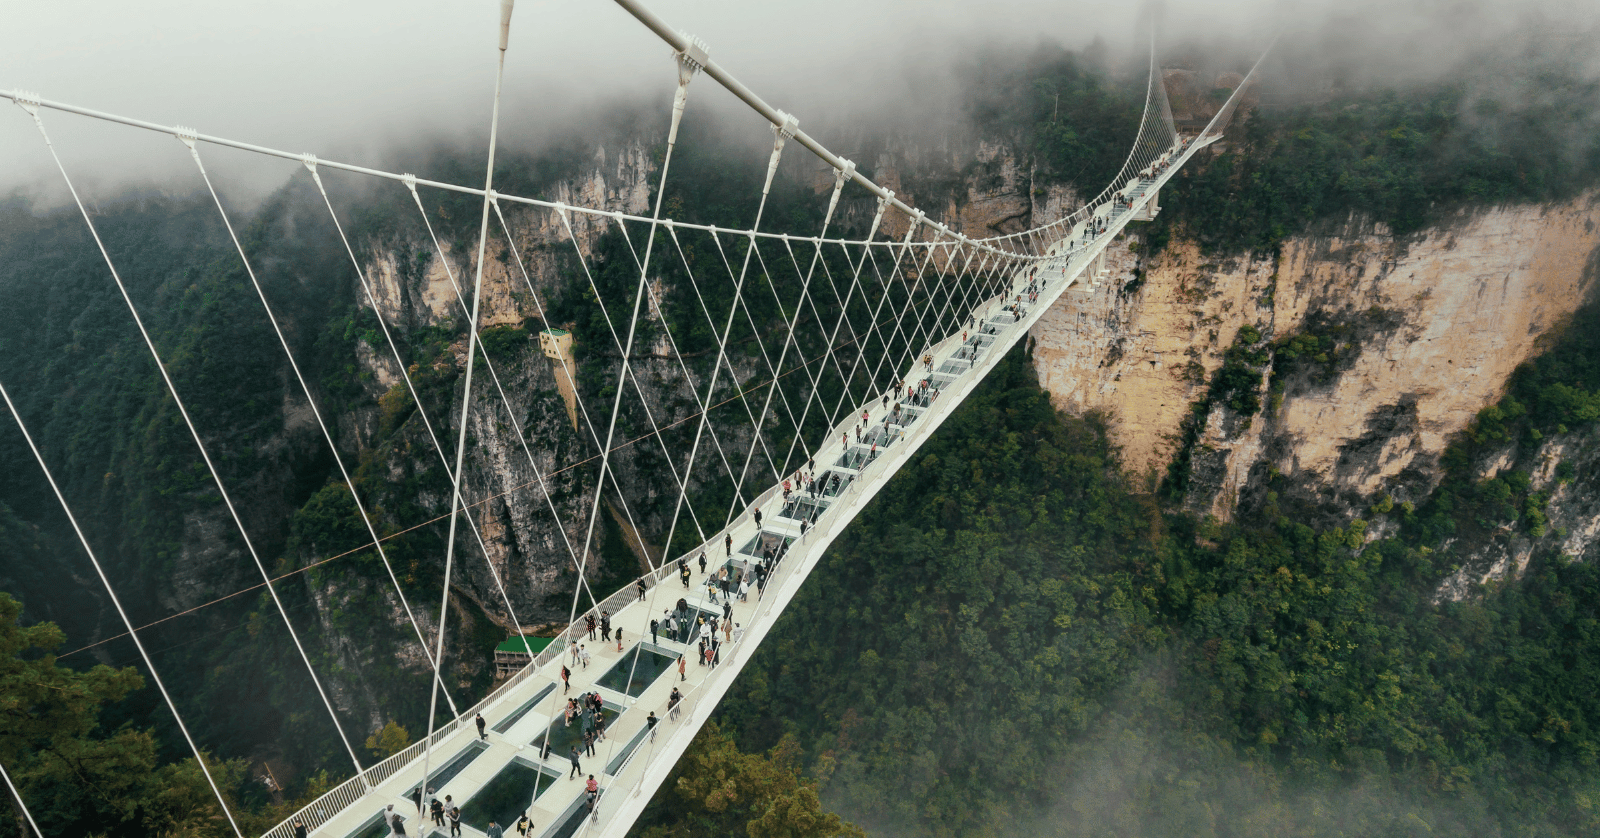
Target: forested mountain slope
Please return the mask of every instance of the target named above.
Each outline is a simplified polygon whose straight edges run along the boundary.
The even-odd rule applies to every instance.
[[[1231,138],[1163,197],[1164,214],[1118,246],[1113,277],[1095,295],[1070,297],[837,543],[639,829],[650,835],[849,833],[840,815],[874,834],[1596,834],[1597,573],[1586,555],[1600,529],[1593,288],[1595,151],[1593,86],[1572,78],[1539,108],[1492,107],[1461,90],[1349,91],[1243,114]],[[348,774],[349,763],[249,559],[76,214],[12,200],[0,208],[0,368],[140,624],[182,613],[145,634],[200,740],[228,763],[228,787],[252,825],[269,822]],[[233,251],[204,197],[145,193],[101,200],[95,216],[272,573],[363,759],[397,750],[425,727],[426,683],[412,628]],[[406,598],[438,602],[445,531],[448,487],[428,433],[459,418],[465,327],[449,278],[471,273],[477,204],[457,196],[427,202],[441,254],[405,193],[329,178],[361,269],[353,268],[313,187],[300,177],[236,222],[359,492],[370,504]],[[524,625],[563,621],[575,577],[560,543],[596,499],[592,440],[568,418],[554,368],[530,337],[548,324],[575,332],[576,391],[590,404],[614,394],[617,354],[588,284],[630,303],[641,233],[603,220],[567,232],[551,216],[514,212],[488,245],[483,343],[511,398],[475,396],[466,489],[490,497],[569,465],[546,489],[509,492],[479,511],[487,550],[464,536],[450,593],[449,686],[460,703],[490,688],[489,648],[513,627],[490,566]],[[0,729],[0,758],[64,834],[225,834],[159,698],[127,669],[135,655],[118,626],[18,435],[0,431],[0,585],[22,601],[5,607],[8,681],[29,724]],[[1023,229],[1067,213],[1120,165],[1144,89],[1089,57],[1046,46],[1033,53],[981,54],[966,72],[969,125],[945,138],[858,136],[862,169],[971,235]],[[635,212],[651,203],[660,124],[624,113],[603,132],[505,158],[495,181],[507,190]],[[607,489],[590,584],[606,591],[695,536],[663,545],[672,502],[661,453],[688,447],[682,431],[631,447],[618,460],[630,509]],[[751,218],[766,154],[704,122],[688,125],[665,202],[670,215],[737,227]],[[665,266],[639,366],[649,407],[661,424],[693,413],[682,384],[704,376],[712,343],[681,270]],[[1423,327],[1489,343],[1494,365],[1428,368],[1448,412],[1366,373]],[[756,380],[760,341],[777,334],[798,277],[776,266],[731,341],[739,379]],[[786,161],[767,212],[775,225],[810,235],[821,221],[817,172]],[[1168,75],[1182,119],[1202,119],[1238,74],[1191,69]],[[139,783],[112,787],[51,754],[102,754],[175,790],[165,799]],[[1496,309],[1458,287],[1464,262],[1514,276]],[[481,160],[444,148],[421,170],[450,181],[479,177]],[[714,519],[733,501],[725,481],[691,474],[697,507]],[[847,195],[835,232],[864,234],[872,203]],[[66,720],[44,698],[57,688],[81,691]],[[627,436],[645,438],[650,418],[632,409],[620,421]],[[1574,153],[1547,162],[1525,151],[1560,140]],[[279,802],[251,778],[268,770],[287,788]],[[1317,403],[1343,408],[1343,425],[1304,412]],[[679,370],[661,324],[671,325],[688,362]],[[399,381],[402,368],[418,381],[419,406]]]

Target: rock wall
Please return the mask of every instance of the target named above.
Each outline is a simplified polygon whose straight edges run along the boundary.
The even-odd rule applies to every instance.
[[[494,499],[473,509],[478,533],[464,532],[456,549],[464,557],[452,584],[459,593],[508,630],[512,625],[505,598],[525,623],[565,619],[566,600],[556,609],[552,596],[571,592],[573,551],[581,552],[595,491],[591,470],[565,468],[598,452],[610,409],[584,390],[585,371],[611,381],[619,353],[611,336],[577,334],[580,409],[573,429],[558,394],[568,375],[542,356],[533,342],[497,365],[511,412],[488,379],[476,378],[466,479],[467,497]],[[964,153],[887,153],[876,161],[879,179],[911,202],[934,201],[932,217],[977,235],[1024,229],[1075,209],[1078,198],[1064,186],[1036,187],[1030,165],[1002,143],[982,143]],[[615,222],[606,217],[502,203],[512,238],[492,235],[483,272],[482,325],[542,322],[544,299],[563,282],[582,281],[571,256],[592,260],[595,243]],[[395,334],[450,323],[466,310],[456,288],[468,289],[475,274],[475,251],[468,243],[444,239],[420,238],[366,242],[365,272],[379,314]],[[618,452],[611,465],[626,491],[621,503],[606,497],[624,533],[637,530],[643,541],[630,548],[656,551],[670,526],[678,488],[668,465],[682,459],[653,438]],[[708,364],[682,366],[659,328],[634,363],[643,398],[629,388],[622,424],[631,436],[698,415],[688,385],[703,393]],[[641,144],[614,153],[598,150],[589,169],[554,187],[551,200],[631,213],[648,213],[655,166]],[[415,479],[438,465],[433,443],[416,417],[381,453],[396,485]],[[710,439],[689,482],[691,496],[711,482],[727,482],[722,456],[739,472],[753,440],[747,424],[716,429],[721,456]],[[367,371],[371,404],[402,380],[392,352],[358,346],[358,361]],[[431,406],[428,418],[443,441],[460,416],[459,397],[449,407]],[[741,352],[729,355],[739,381],[766,376],[763,360]],[[356,437],[371,441],[378,425],[375,408],[347,417]],[[909,219],[891,212],[880,231],[879,239],[903,237]],[[763,488],[772,478],[758,454],[745,485]],[[414,500],[440,515],[448,510],[448,497],[428,495]],[[872,203],[858,200],[841,212],[870,221]],[[465,343],[458,340],[455,353],[458,370],[464,365]],[[657,299],[669,291],[658,277],[651,285]],[[527,445],[515,438],[518,423],[523,427]],[[540,475],[557,474],[541,488]],[[646,315],[660,318],[652,305]]]
[[[1397,238],[1359,218],[1283,242],[1280,252],[1214,260],[1177,241],[1148,262],[1139,257],[1137,237],[1120,242],[1110,254],[1112,277],[1094,292],[1068,292],[1034,328],[1035,360],[1043,385],[1062,409],[1106,411],[1127,466],[1154,484],[1178,450],[1180,425],[1244,325],[1255,326],[1267,342],[1322,322],[1354,323],[1349,356],[1331,381],[1290,381],[1278,402],[1262,387],[1263,411],[1255,417],[1231,416],[1227,407],[1213,407],[1196,447],[1190,504],[1226,520],[1268,468],[1290,476],[1300,485],[1361,497],[1388,490],[1397,500],[1427,492],[1437,478],[1437,455],[1480,409],[1500,396],[1514,367],[1539,351],[1540,340],[1592,292],[1600,237],[1595,195],[1558,205],[1508,207],[1464,213],[1419,234]]]

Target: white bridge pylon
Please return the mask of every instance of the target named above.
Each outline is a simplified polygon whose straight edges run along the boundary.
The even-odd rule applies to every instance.
[[[507,832],[526,813],[540,838],[625,834],[832,542],[1065,291],[1103,278],[1105,249],[1131,221],[1154,218],[1160,188],[1202,148],[1220,139],[1260,61],[1201,133],[1184,139],[1174,128],[1152,40],[1145,112],[1127,160],[1107,189],[1064,218],[1019,233],[975,239],[930,220],[800,130],[797,119],[768,105],[709,58],[706,46],[672,29],[634,0],[616,1],[673,48],[680,75],[654,214],[642,217],[516,196],[404,175],[296,154],[0,90],[30,114],[49,145],[41,110],[61,111],[177,136],[216,195],[196,148],[215,144],[303,163],[333,213],[317,167],[338,169],[403,183],[422,210],[418,186],[483,197],[479,267],[492,208],[525,280],[501,207],[517,205],[553,212],[576,250],[573,222],[649,225],[642,257],[630,237],[640,281],[626,335],[609,335],[622,356],[610,416],[578,403],[602,462],[584,544],[565,545],[581,575],[609,476],[627,514],[623,488],[608,468],[618,416],[632,371],[628,363],[653,267],[652,252],[663,230],[688,270],[679,235],[701,235],[713,242],[736,291],[720,326],[703,297],[699,305],[720,345],[704,397],[693,391],[700,424],[682,474],[663,450],[680,491],[666,545],[679,525],[694,526],[704,543],[580,612],[576,590],[567,630],[542,654],[483,699],[396,755],[363,767],[345,738],[356,775],[264,834],[269,838],[295,838],[297,824],[325,838],[379,838],[390,833],[383,814],[391,804],[412,836],[439,830],[413,804],[413,791],[426,786],[463,809],[463,834],[482,835],[492,819]],[[837,173],[822,233],[800,237],[761,231],[761,210],[748,230],[724,230],[660,218],[660,206],[690,79],[703,72],[758,112],[775,131],[762,208],[786,143],[793,140],[832,166]],[[719,374],[734,372],[725,355],[753,256],[762,274],[769,258],[786,258],[804,283],[777,360],[756,340],[772,381],[757,414],[739,384],[734,387],[755,432],[748,452],[725,451],[708,419]],[[806,296],[846,395],[866,392],[864,404],[821,404],[821,373],[786,364]],[[722,528],[709,533],[686,494],[696,456],[713,452],[735,487],[734,506]],[[569,748],[583,738],[562,717],[567,697],[600,694],[608,723],[594,757],[581,756],[582,773],[570,779]],[[877,214],[865,241],[826,237],[842,188],[854,182],[878,198]],[[749,498],[744,487],[758,449],[781,482],[798,461],[816,482],[787,493],[780,482]],[[648,625],[670,613],[676,620],[721,619],[712,662],[702,663],[695,629],[651,636]],[[761,427],[783,415],[795,426],[795,442],[780,460],[767,448]],[[722,597],[704,583],[723,569],[751,580],[747,596]],[[821,255],[825,247],[840,247],[853,273],[842,296]],[[604,612],[625,641],[589,640],[584,619]],[[810,393],[797,409],[777,379],[805,369]],[[911,220],[901,240],[876,240],[880,224],[891,209]],[[426,426],[459,496],[462,457],[458,446],[454,470],[431,425]],[[838,303],[837,319],[812,290],[814,276],[825,276]],[[828,426],[819,439],[801,439],[815,401]],[[847,327],[856,358],[847,373],[831,353],[844,339]],[[865,324],[847,318],[857,288],[872,312]],[[477,312],[478,287],[457,287],[461,310]],[[501,55],[507,48],[512,2],[502,0]],[[582,643],[592,658],[585,667],[567,653],[568,643]],[[665,335],[691,389],[695,386],[668,327]],[[471,400],[469,375],[459,435],[464,442]],[[485,359],[487,373],[510,411],[495,368]],[[809,271],[793,248],[815,247]],[[591,774],[599,786],[592,806],[585,784]],[[442,628],[428,662],[443,657]],[[24,419],[7,396],[6,404],[26,435]],[[679,583],[679,562],[691,568],[688,584]],[[562,685],[562,666],[572,669],[570,691]],[[355,269],[363,270],[348,241],[344,242]],[[482,736],[473,722],[479,713],[487,723]],[[481,545],[471,513],[462,516]],[[724,237],[747,246],[724,248]],[[867,358],[873,339],[882,352]],[[683,700],[668,707],[675,688]]]

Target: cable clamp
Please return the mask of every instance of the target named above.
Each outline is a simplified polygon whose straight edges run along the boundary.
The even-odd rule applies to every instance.
[[[856,171],[856,164],[848,159],[842,159],[842,164],[835,171],[836,183],[842,184],[844,182],[852,179]]]
[[[300,157],[301,162],[313,175],[317,174],[318,159],[313,153],[303,153]]]
[[[486,192],[486,198],[493,204],[498,205],[498,191],[491,189]]]
[[[412,173],[404,173],[401,178],[401,180],[408,190],[414,194],[416,193],[416,189],[417,179]]]
[[[40,97],[36,94],[31,92],[18,90],[13,93],[13,100],[15,104],[22,108],[36,118],[38,117],[38,109],[41,103]]]
[[[179,125],[174,127],[174,136],[192,151],[196,149],[195,144],[198,138],[197,132],[193,129]]]
[[[798,118],[781,110],[777,110],[777,115],[782,122],[774,125],[774,130],[784,138],[787,139],[793,138],[798,128]]]
[[[687,83],[687,77],[703,69],[709,62],[709,46],[702,40],[680,30],[679,34],[688,42],[687,48],[673,53],[681,68],[683,81]]]

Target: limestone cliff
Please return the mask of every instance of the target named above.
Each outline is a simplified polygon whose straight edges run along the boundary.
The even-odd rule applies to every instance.
[[[1261,413],[1245,417],[1223,404],[1211,406],[1193,446],[1188,505],[1226,520],[1270,474],[1282,474],[1306,494],[1344,496],[1346,509],[1359,509],[1360,499],[1385,491],[1397,501],[1424,496],[1438,479],[1438,455],[1478,412],[1501,395],[1511,371],[1541,348],[1541,340],[1590,295],[1600,255],[1600,211],[1592,194],[1562,205],[1469,210],[1418,234],[1399,238],[1358,218],[1289,239],[1277,253],[1213,259],[1178,241],[1153,258],[1141,259],[1137,234],[1112,249],[1112,278],[1092,293],[1069,292],[1033,329],[1040,380],[1064,410],[1108,412],[1127,467],[1154,485],[1178,451],[1181,427],[1244,326],[1260,330],[1259,345],[1308,330],[1337,335],[1338,357],[1323,364],[1319,375],[1290,376],[1271,393],[1265,369],[1259,382]]]
[[[469,499],[492,499],[473,509],[482,547],[472,532],[463,532],[453,588],[507,630],[513,626],[506,599],[524,624],[564,620],[573,581],[571,551],[581,551],[594,494],[593,467],[574,468],[598,453],[609,415],[609,400],[595,401],[596,387],[612,381],[620,353],[614,335],[576,333],[579,409],[574,429],[557,394],[567,374],[542,356],[532,341],[495,361],[510,413],[491,377],[475,381],[465,492]],[[1077,198],[1063,186],[1036,186],[1028,162],[1003,143],[983,143],[960,153],[885,152],[876,162],[879,178],[913,202],[932,201],[933,217],[980,235],[1019,230],[1074,209]],[[643,432],[698,416],[690,386],[703,393],[707,366],[681,363],[662,329],[653,329],[632,362],[643,399],[629,389],[622,421],[641,442],[616,452],[611,465],[627,494],[620,499],[609,484],[604,505],[616,521],[635,554],[649,552],[655,560],[672,519],[678,488],[667,465],[681,459]],[[543,323],[546,302],[566,284],[587,282],[578,258],[594,266],[596,241],[617,223],[610,218],[502,203],[512,236],[492,235],[483,272],[482,326]],[[471,244],[444,236],[438,249],[422,232],[364,243],[366,278],[373,290],[377,312],[397,336],[459,321],[466,308],[456,289],[468,289],[476,272]],[[631,213],[648,213],[655,165],[642,144],[597,151],[589,168],[558,184],[549,199]],[[367,375],[367,407],[347,419],[364,448],[375,438],[379,399],[404,385],[394,355],[384,346],[359,345],[356,356]],[[416,414],[379,452],[392,484],[407,485],[440,464],[427,428]],[[727,484],[722,455],[737,472],[753,441],[748,423],[716,428],[697,472],[688,477],[691,497],[711,483]],[[458,395],[449,405],[427,404],[423,412],[439,437],[460,420]],[[740,381],[767,375],[760,356],[738,351],[729,357]],[[448,511],[448,496],[425,492],[410,500],[437,515]],[[872,203],[857,198],[840,212],[863,223],[872,216]],[[903,237],[908,219],[890,213],[879,238]],[[456,372],[464,367],[465,341],[453,345]],[[651,292],[657,300],[669,291],[661,278],[652,278]],[[660,319],[652,306],[645,315]]]

